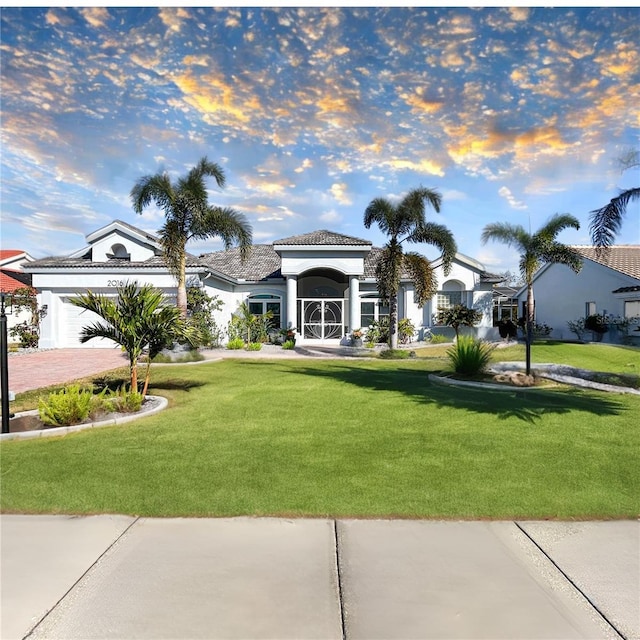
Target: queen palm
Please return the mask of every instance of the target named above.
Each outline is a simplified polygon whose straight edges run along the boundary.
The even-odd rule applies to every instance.
[[[424,243],[433,244],[441,250],[444,272],[448,274],[457,249],[452,233],[445,226],[425,221],[425,205],[430,205],[436,212],[440,212],[441,196],[437,191],[421,187],[411,190],[397,205],[384,198],[377,198],[371,201],[365,212],[364,225],[368,230],[374,222],[389,239],[383,248],[380,259],[376,266],[376,277],[379,293],[382,298],[389,301],[390,317],[389,344],[392,349],[398,348],[398,292],[402,273],[406,272],[414,283],[416,303],[421,307],[437,290],[437,280],[431,263],[423,256],[414,252],[404,253],[402,243]]]
[[[566,228],[572,228],[579,229],[580,225],[576,218],[568,214],[555,214],[534,234],[529,233],[520,225],[514,225],[507,223],[491,223],[484,227],[481,238],[483,245],[490,240],[498,241],[515,248],[520,252],[519,270],[527,289],[527,303],[526,326],[527,333],[526,346],[526,374],[530,375],[531,365],[531,346],[534,315],[534,300],[533,281],[534,275],[543,264],[550,263],[564,264],[570,267],[574,272],[578,273],[582,266],[582,260],[580,254],[568,246],[556,241],[557,235]]]
[[[166,263],[170,272],[177,280],[177,306],[185,318],[187,310],[186,283],[186,244],[193,239],[201,240],[216,236],[221,238],[226,249],[237,243],[245,255],[252,242],[252,230],[245,217],[233,209],[209,205],[205,181],[205,177],[213,177],[220,188],[224,187],[226,180],[222,167],[204,157],[189,172],[173,183],[166,172],[141,177],[132,189],[130,195],[135,213],[141,213],[152,201],[165,212],[165,222],[159,233]]]

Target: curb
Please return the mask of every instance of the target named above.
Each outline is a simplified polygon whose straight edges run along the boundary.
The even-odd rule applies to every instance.
[[[168,400],[161,396],[151,396],[147,395],[146,399],[158,400],[158,405],[146,411],[140,411],[135,414],[127,415],[98,422],[29,431],[0,434],[0,442],[5,441],[23,439],[31,439],[45,437],[62,436],[92,428],[120,425],[143,417],[147,417],[155,414],[165,409],[168,405]],[[38,410],[32,410],[18,413],[15,417],[34,415],[38,415]]]

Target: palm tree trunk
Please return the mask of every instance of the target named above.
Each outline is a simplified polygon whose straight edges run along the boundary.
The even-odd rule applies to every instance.
[[[138,390],[137,362],[137,358],[130,361],[130,392],[137,392]]]
[[[534,303],[533,286],[529,283],[527,290],[527,307],[526,330],[526,375],[530,375],[531,369],[531,346],[533,335],[534,309]]]
[[[389,329],[389,345],[391,349],[398,349],[398,296],[397,292],[390,295],[390,306]]]
[[[180,310],[182,318],[186,318],[187,314],[186,276],[186,255],[183,250],[180,260],[180,266],[179,270],[176,305]]]

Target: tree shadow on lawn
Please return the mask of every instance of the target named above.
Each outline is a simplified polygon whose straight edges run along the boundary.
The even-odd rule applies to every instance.
[[[413,401],[464,410],[482,414],[491,414],[503,420],[513,417],[532,424],[549,414],[567,414],[573,411],[582,411],[601,416],[619,415],[627,409],[623,403],[603,395],[588,394],[579,389],[553,390],[520,390],[514,387],[513,390],[497,391],[485,388],[442,386],[428,381],[428,371],[405,368],[387,369],[369,368],[342,363],[320,368],[309,367],[281,368],[285,372],[335,380],[375,391],[390,391],[403,393]]]

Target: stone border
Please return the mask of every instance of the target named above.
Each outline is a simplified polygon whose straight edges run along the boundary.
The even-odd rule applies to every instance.
[[[146,400],[156,400],[155,406],[145,411],[140,411],[134,414],[119,415],[118,417],[93,423],[86,423],[78,425],[28,431],[0,434],[0,441],[4,441],[20,439],[31,439],[43,437],[60,436],[64,436],[68,434],[92,428],[98,428],[123,424],[144,417],[153,415],[165,409],[168,405],[168,400],[161,396],[151,396],[147,395]],[[32,410],[18,413],[15,417],[34,415],[38,415],[38,410]]]
[[[480,389],[487,389],[492,390],[513,392],[528,391],[539,391],[544,390],[539,387],[520,387],[515,385],[505,384],[497,384],[480,382],[459,380],[451,378],[438,376],[434,374],[429,374],[428,379],[432,382],[446,386],[468,387]]]

